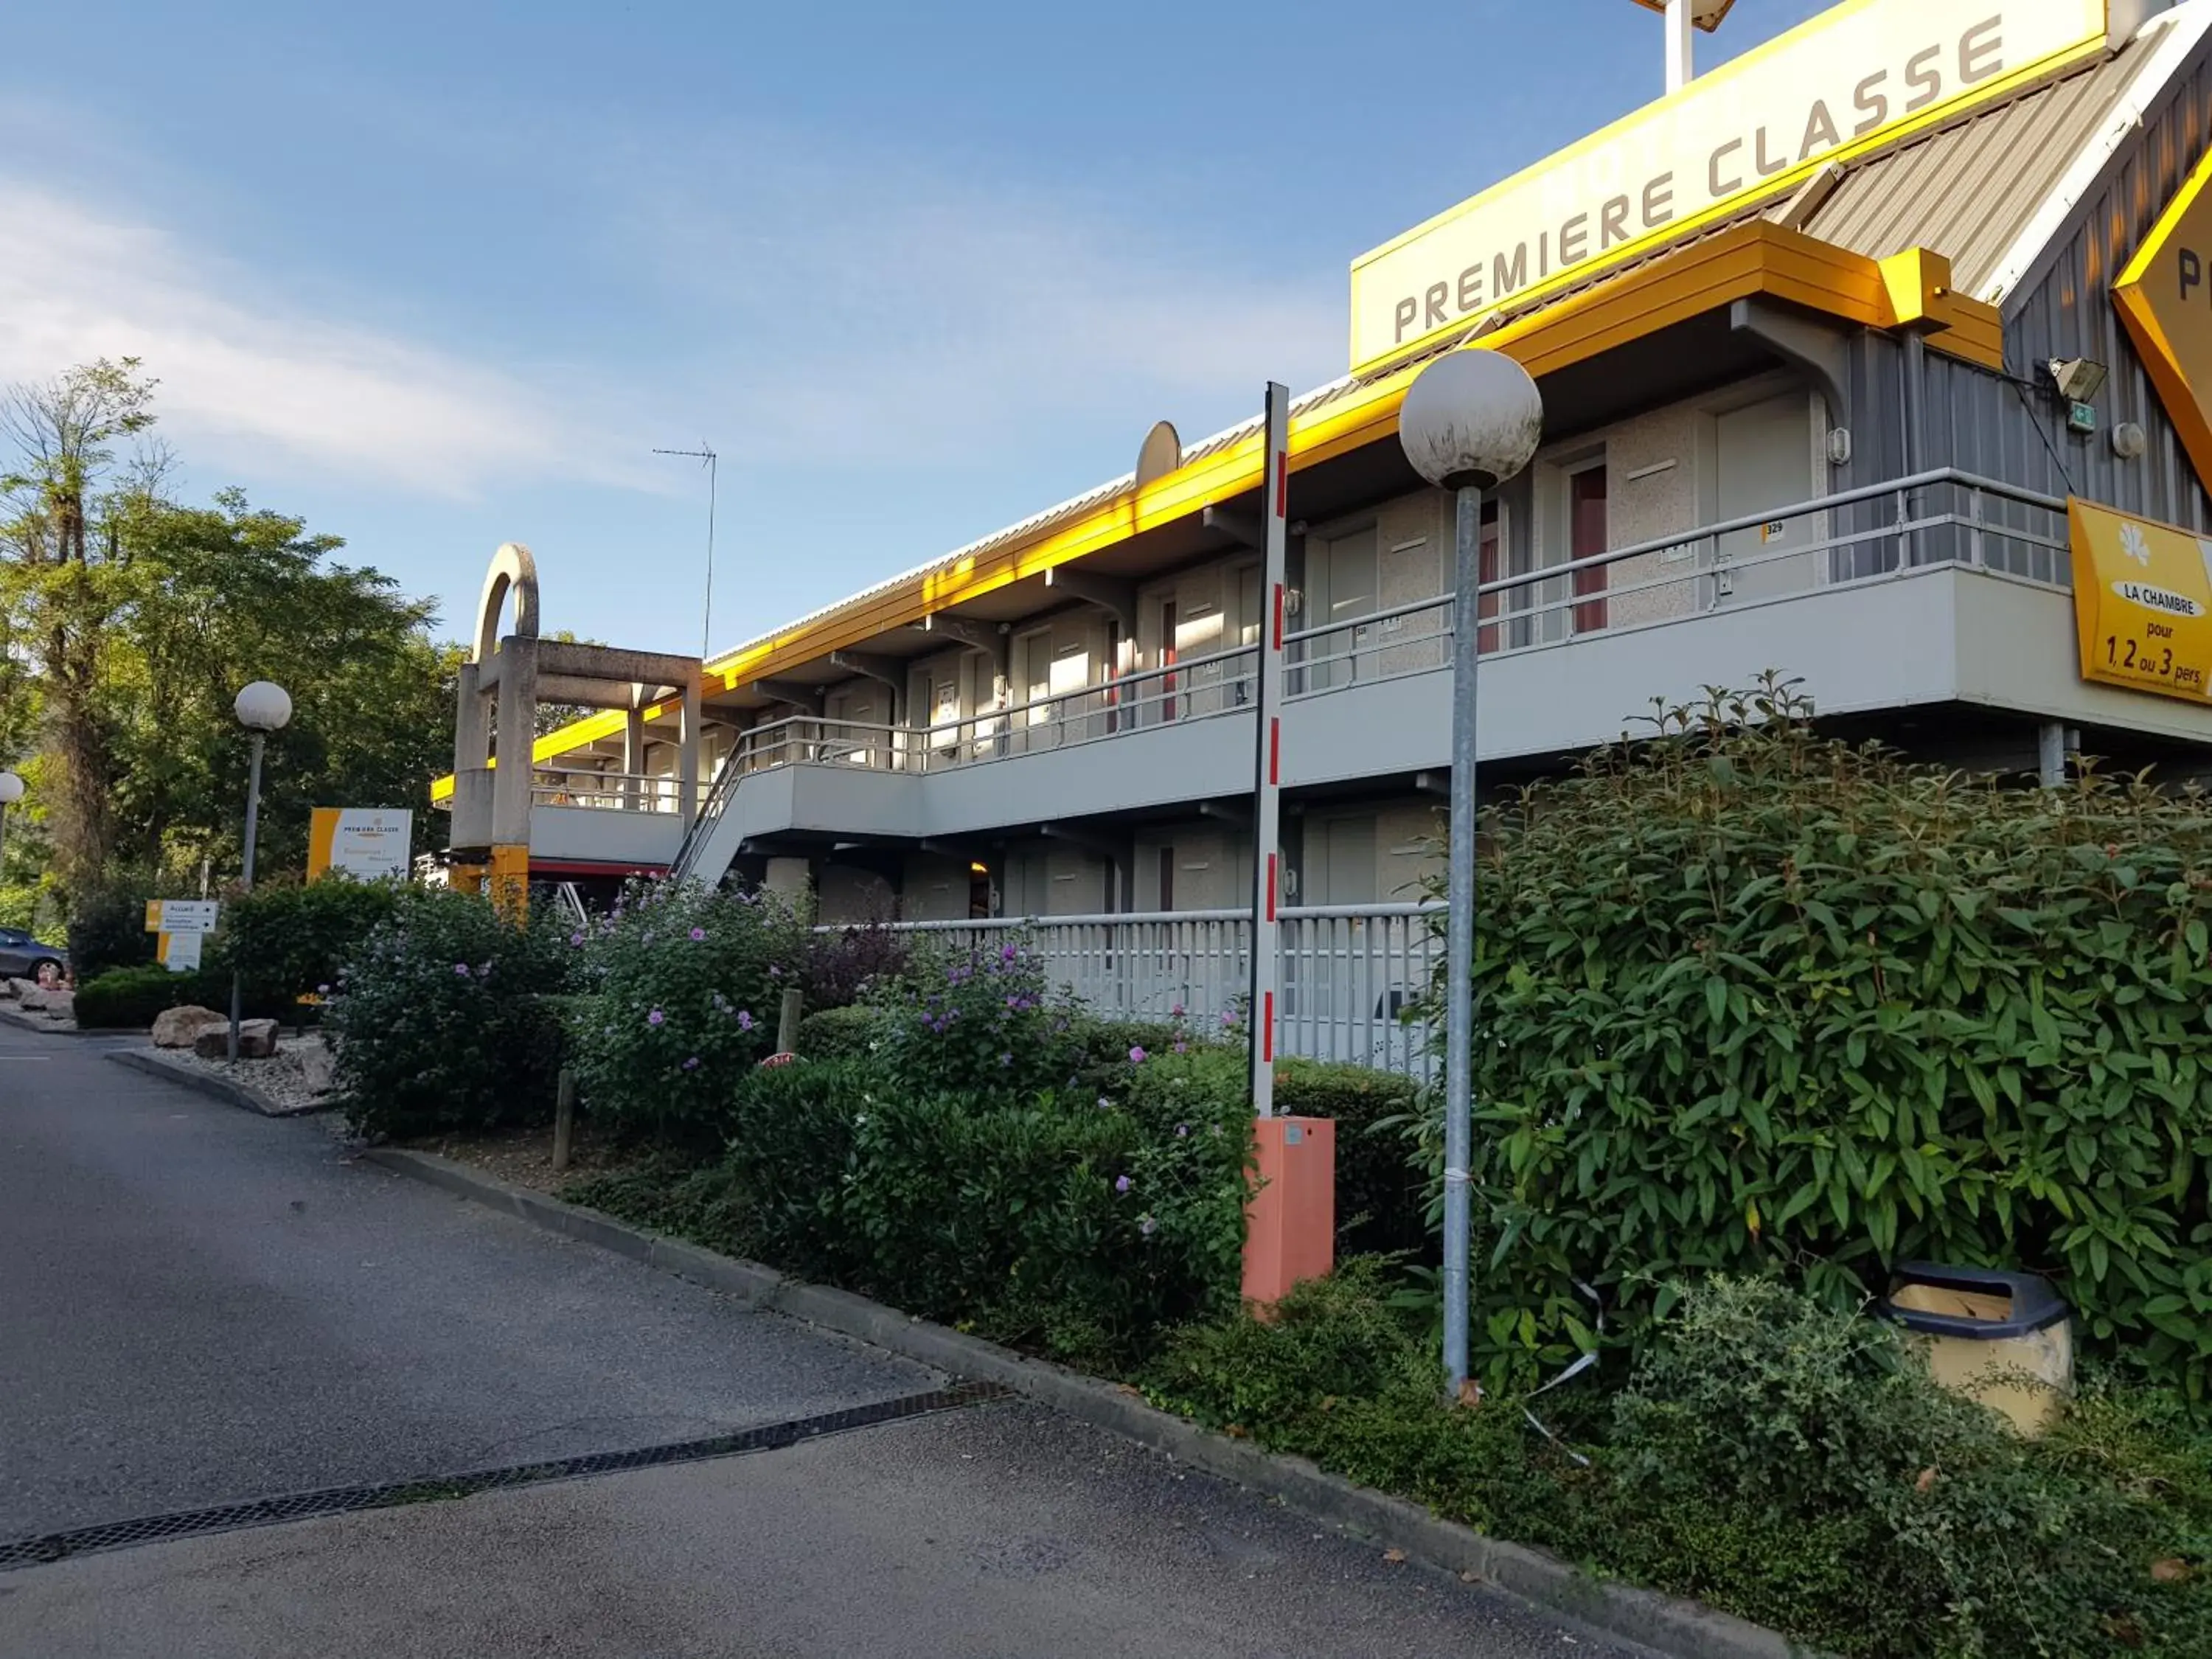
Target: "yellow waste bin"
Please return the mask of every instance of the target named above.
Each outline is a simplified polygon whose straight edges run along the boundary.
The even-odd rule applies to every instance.
[[[2039,1435],[2055,1419],[2072,1392],[2074,1362],[2069,1310],[2048,1282],[2036,1275],[1921,1262],[1903,1262],[1893,1268],[1891,1291],[1877,1306],[1922,1344],[1936,1382],[2001,1413],[2024,1435]]]

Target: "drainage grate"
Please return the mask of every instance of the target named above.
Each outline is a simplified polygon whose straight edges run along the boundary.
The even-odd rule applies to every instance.
[[[0,1571],[61,1560],[72,1556],[207,1534],[277,1524],[330,1515],[465,1498],[478,1492],[782,1449],[803,1441],[1006,1397],[1010,1391],[998,1383],[969,1382],[811,1417],[714,1436],[625,1451],[587,1454],[550,1461],[428,1478],[289,1494],[0,1541]]]

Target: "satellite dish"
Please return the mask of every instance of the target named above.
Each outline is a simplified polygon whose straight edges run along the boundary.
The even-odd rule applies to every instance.
[[[1168,421],[1160,421],[1152,427],[1142,443],[1135,471],[1135,487],[1140,489],[1158,478],[1177,471],[1182,464],[1182,449],[1177,429]]]

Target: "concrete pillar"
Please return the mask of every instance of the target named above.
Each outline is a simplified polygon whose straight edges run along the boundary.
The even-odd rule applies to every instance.
[[[495,845],[529,845],[537,686],[537,640],[511,635],[501,643],[498,682],[497,738],[500,763],[494,772],[492,842]]]
[[[702,688],[696,674],[688,680],[683,695],[678,773],[678,809],[683,823],[688,825],[696,819],[699,800],[702,713]]]
[[[633,811],[639,810],[642,804],[642,785],[639,781],[647,769],[644,715],[641,709],[635,707],[627,712],[625,720],[623,769],[629,780],[624,786],[625,808]]]
[[[763,884],[768,890],[797,905],[804,904],[811,896],[811,874],[810,860],[793,857],[771,857],[767,860]]]

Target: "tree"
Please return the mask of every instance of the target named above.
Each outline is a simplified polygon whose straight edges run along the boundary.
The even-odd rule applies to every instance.
[[[263,869],[301,868],[313,805],[412,806],[434,834],[427,786],[448,759],[459,648],[435,641],[434,608],[377,571],[336,562],[343,542],[227,490],[202,507],[169,498],[165,454],[145,447],[119,463],[114,446],[150,425],[153,383],[126,359],[96,363],[0,397],[0,434],[17,452],[17,469],[0,486],[0,760],[28,756],[39,769],[49,877],[71,901],[122,872],[181,887],[238,869],[248,743],[231,712],[237,689],[257,678],[282,683],[295,700],[293,722],[269,743],[262,826]],[[9,877],[26,877],[22,857],[11,850]]]
[[[118,602],[118,577],[127,560],[122,523],[139,490],[113,479],[114,442],[149,428],[154,380],[139,374],[139,359],[125,358],[78,367],[46,383],[14,387],[0,398],[0,433],[17,449],[19,471],[0,477],[0,546],[9,556],[0,570],[0,607],[9,617],[9,640],[17,668],[27,662],[38,678],[50,781],[57,788],[47,806],[56,872],[70,885],[89,882],[105,867],[112,842],[112,734],[101,696],[102,635]]]

